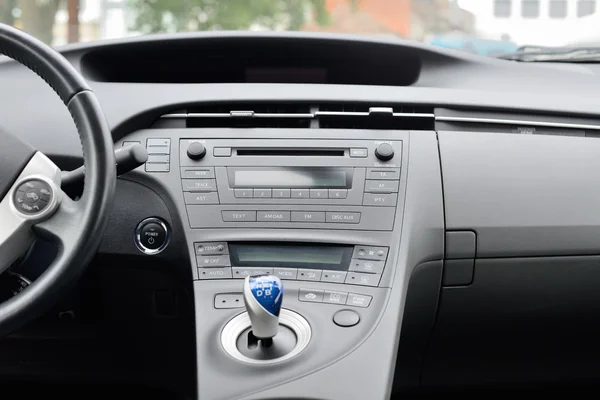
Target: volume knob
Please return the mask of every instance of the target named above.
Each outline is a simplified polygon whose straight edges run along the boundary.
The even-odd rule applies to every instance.
[[[387,161],[391,160],[394,156],[394,150],[392,146],[390,144],[386,143],[382,143],[380,144],[379,144],[375,151],[375,154],[378,159],[383,161]]]
[[[199,160],[203,158],[206,154],[206,150],[205,146],[198,142],[193,142],[188,146],[187,153],[188,157],[193,160]]]

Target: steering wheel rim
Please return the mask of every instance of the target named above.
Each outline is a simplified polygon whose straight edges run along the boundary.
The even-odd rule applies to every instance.
[[[40,76],[58,95],[68,109],[77,129],[81,141],[86,172],[82,196],[78,201],[73,201],[63,193],[59,193],[61,199],[52,214],[28,227],[33,235],[53,241],[60,248],[57,256],[45,272],[20,294],[0,304],[0,337],[23,325],[50,308],[59,299],[61,294],[75,282],[97,251],[107,224],[116,184],[116,169],[111,132],[96,97],[85,80],[63,56],[37,39],[15,28],[0,23],[0,53],[13,59]],[[0,201],[11,200],[12,190]],[[46,164],[51,161],[37,152]]]

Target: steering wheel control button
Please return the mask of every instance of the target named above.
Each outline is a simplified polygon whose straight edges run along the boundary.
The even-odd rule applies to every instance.
[[[201,143],[197,142],[193,142],[191,143],[190,143],[187,149],[187,155],[190,159],[195,160],[200,160],[205,157],[206,153],[206,149],[204,145]]]
[[[324,294],[324,290],[306,289],[302,289],[302,287],[299,291],[299,298],[298,296],[299,301],[304,302],[322,303],[323,302]]]
[[[391,160],[394,156],[394,150],[392,146],[390,144],[386,143],[382,143],[380,144],[379,144],[375,151],[375,154],[378,159],[382,161],[387,161]]]
[[[52,188],[48,183],[40,179],[30,179],[20,184],[15,193],[13,199],[15,208],[20,212],[27,215],[34,215],[40,213],[46,209],[52,198]]]
[[[347,300],[346,305],[363,308],[367,308],[369,306],[373,296],[357,294],[350,293],[348,296]]]
[[[349,310],[342,310],[335,313],[333,317],[333,320],[335,324],[341,327],[351,327],[357,325],[360,321],[360,316],[355,311]]]
[[[139,223],[136,229],[135,243],[139,250],[146,254],[150,255],[160,253],[167,246],[169,238],[169,233],[166,224],[161,219],[155,218],[149,218]]]

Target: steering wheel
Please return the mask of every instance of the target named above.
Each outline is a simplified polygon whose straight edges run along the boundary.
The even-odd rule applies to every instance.
[[[28,34],[9,26],[0,24],[0,52],[27,67],[41,77],[58,95],[70,112],[80,137],[86,171],[83,192],[78,202],[71,200],[60,188],[60,170],[48,157],[12,135],[0,131],[0,273],[4,272],[16,260],[25,253],[37,236],[52,241],[59,249],[57,256],[44,273],[20,294],[0,304],[0,336],[7,334],[46,311],[59,299],[61,294],[72,285],[81,274],[96,252],[107,224],[116,184],[116,171],[112,137],[107,123],[96,97],[85,80],[65,58],[48,46]],[[11,95],[0,91],[0,97]]]

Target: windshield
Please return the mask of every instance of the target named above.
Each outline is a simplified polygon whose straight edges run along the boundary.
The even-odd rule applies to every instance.
[[[600,0],[0,0],[0,21],[17,27],[54,46],[66,44],[147,34],[225,30],[283,30],[375,35],[402,38],[487,56],[497,56],[522,50],[522,46],[600,46]]]

